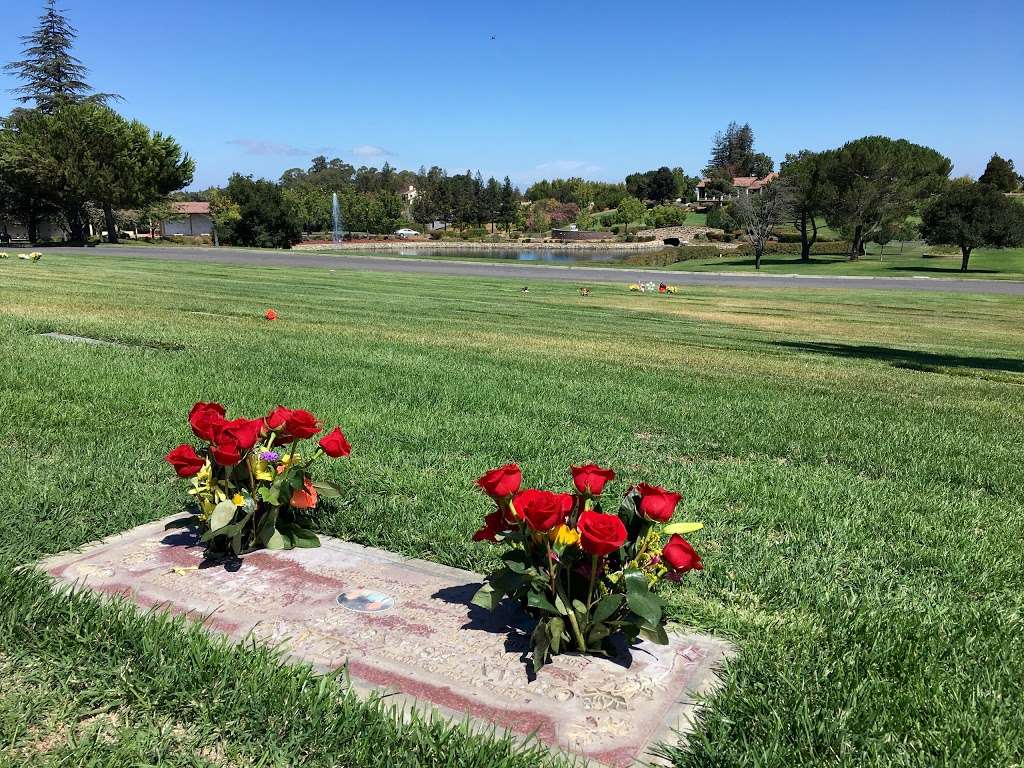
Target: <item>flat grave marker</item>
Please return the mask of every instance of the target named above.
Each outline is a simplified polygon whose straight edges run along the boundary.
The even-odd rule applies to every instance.
[[[324,537],[321,548],[255,552],[233,567],[205,563],[196,532],[190,529],[165,531],[162,520],[44,561],[40,567],[60,583],[75,584],[101,594],[123,596],[144,608],[159,607],[204,622],[207,628],[238,641],[250,635],[272,644],[282,644],[290,658],[326,672],[346,666],[353,685],[359,693],[387,693],[389,703],[435,709],[454,719],[470,718],[478,724],[522,736],[533,735],[546,744],[609,766],[624,766],[653,759],[647,750],[659,742],[677,743],[677,731],[690,731],[700,696],[712,693],[721,683],[714,670],[732,652],[728,642],[708,636],[672,634],[668,647],[644,642],[614,660],[563,654],[534,677],[524,660],[530,620],[513,605],[491,613],[468,602],[482,580],[481,575]]]

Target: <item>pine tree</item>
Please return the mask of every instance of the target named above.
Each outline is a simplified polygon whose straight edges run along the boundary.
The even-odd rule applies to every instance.
[[[1019,187],[1019,179],[1012,160],[1002,158],[998,154],[993,154],[978,182],[992,185],[1002,192],[1013,192]]]
[[[34,33],[22,37],[24,58],[6,65],[5,69],[24,83],[11,91],[23,103],[34,102],[36,107],[45,113],[53,113],[62,103],[90,101],[104,104],[110,100],[120,98],[112,94],[91,93],[92,89],[84,79],[87,74],[86,66],[70,52],[77,33],[60,10],[55,7],[55,0],[46,0],[47,4]]]

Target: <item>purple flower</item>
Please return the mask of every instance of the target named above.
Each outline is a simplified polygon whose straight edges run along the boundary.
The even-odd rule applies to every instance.
[[[281,457],[279,453],[275,451],[264,451],[260,453],[260,459],[267,462],[274,462],[280,460]]]

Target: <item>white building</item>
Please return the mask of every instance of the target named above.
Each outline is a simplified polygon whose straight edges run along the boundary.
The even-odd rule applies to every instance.
[[[174,202],[171,207],[181,216],[161,222],[161,232],[164,237],[177,236],[213,236],[213,223],[211,215],[209,202]]]

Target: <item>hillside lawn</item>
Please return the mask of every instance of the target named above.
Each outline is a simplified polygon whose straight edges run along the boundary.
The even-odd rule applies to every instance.
[[[347,431],[354,455],[329,469],[348,493],[322,511],[323,533],[478,571],[496,563],[497,550],[469,541],[489,505],[471,486],[482,470],[518,460],[531,484],[565,487],[569,464],[593,460],[620,470],[614,493],[641,479],[684,491],[684,517],[707,525],[692,538],[707,568],[666,591],[671,615],[682,624],[731,639],[740,651],[688,748],[665,747],[679,766],[1014,766],[1024,753],[1024,541],[1020,534],[1024,505],[1024,326],[1021,299],[1013,296],[694,287],[677,296],[628,294],[624,286],[598,286],[584,299],[571,284],[533,282],[526,296],[518,282],[137,260],[78,254],[0,264],[0,638],[0,765],[531,766],[547,764],[544,752],[424,719],[406,724],[264,648],[230,648],[195,628],[81,595],[54,594],[42,577],[16,567],[182,509],[188,496],[161,456],[189,436],[185,415],[194,400],[222,400],[233,414],[261,414],[278,403],[305,407]],[[35,335],[48,330],[119,341],[128,348],[66,344]],[[280,314],[272,324],[261,317],[268,306]]]
[[[959,252],[951,253],[949,249],[938,249],[919,243],[906,244],[901,255],[898,243],[888,245],[882,254],[876,244],[868,244],[866,257],[851,262],[845,255],[813,256],[810,262],[802,262],[798,255],[766,255],[762,260],[761,272],[787,274],[907,277],[922,276],[949,278],[975,278],[1024,280],[1024,248],[991,249],[979,248],[972,253],[966,273],[960,271],[961,259]],[[735,272],[754,271],[754,256],[743,256],[725,252],[719,257],[679,262],[666,269],[685,271]]]

